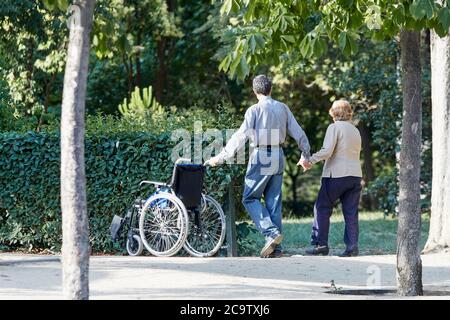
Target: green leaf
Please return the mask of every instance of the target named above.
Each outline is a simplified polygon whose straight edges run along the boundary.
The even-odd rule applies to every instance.
[[[291,35],[285,35],[281,36],[281,37],[288,42],[293,43],[295,43],[295,37]]]
[[[249,39],[249,46],[252,53],[254,53],[254,52],[256,48],[256,43],[255,36],[253,35],[251,35]]]
[[[445,7],[441,8],[438,14],[438,18],[440,23],[444,29],[449,29],[450,27],[450,8],[446,8]]]
[[[276,31],[278,30],[281,18],[279,16],[272,25],[271,27],[274,32],[278,32]]]
[[[225,72],[227,71],[230,65],[231,61],[231,57],[229,55],[225,57],[222,61],[219,66],[219,71],[223,70]]]
[[[348,38],[350,46],[350,54],[354,54],[357,53],[358,49],[357,43],[356,43],[355,39],[351,36],[349,34]]]
[[[397,4],[394,8],[392,12],[393,21],[396,25],[400,26],[401,25],[405,22],[405,9],[403,5],[404,4]]]
[[[114,36],[114,29],[113,22],[108,20],[109,21],[106,21],[102,29],[103,33],[104,33],[109,36]]]
[[[320,57],[321,56],[327,51],[327,48],[326,41],[320,38],[316,38],[314,42],[313,43],[313,52],[316,57]]]
[[[249,68],[245,56],[242,56],[237,70],[237,75],[239,79],[245,79],[245,78],[249,73]]]
[[[220,11],[221,15],[225,15],[223,14],[229,15],[232,9],[233,5],[233,0],[225,0],[222,6]]]
[[[310,43],[309,35],[306,35],[303,39],[300,44],[300,52],[302,56],[306,58],[307,54],[309,49]]]
[[[264,48],[265,42],[264,36],[261,34],[259,33],[255,35],[255,39],[258,47],[259,48],[261,49]]]
[[[448,32],[448,29],[444,29],[441,24],[438,24],[434,26],[433,29],[439,37],[442,37],[440,38],[447,36]]]
[[[43,0],[44,5],[48,10],[52,11],[56,9],[57,8],[57,4],[56,0]]]
[[[343,51],[345,50],[347,43],[347,32],[341,32],[339,36],[338,43],[339,44],[339,48]]]
[[[257,1],[249,1],[249,3],[246,11],[243,18],[245,23],[247,23],[253,21],[254,18],[256,18],[255,15],[255,7],[257,3]]]
[[[339,5],[343,7],[348,9],[352,7],[354,3],[354,0],[339,0],[337,1]]]
[[[233,0],[232,3],[232,11],[233,13],[237,13],[240,9],[240,6],[238,0]]]
[[[220,14],[223,15],[230,15],[231,12],[236,13],[240,10],[240,6],[238,1],[236,0],[225,0],[220,10]]]
[[[284,18],[288,25],[293,26],[295,26],[295,20],[293,16],[285,16]]]
[[[288,24],[284,16],[281,16],[280,19],[281,26],[280,28],[282,33],[283,31],[283,34],[286,30],[288,26]]]
[[[429,19],[433,18],[434,6],[433,0],[414,0],[412,4],[411,4],[409,8],[412,16],[415,20],[419,20],[425,17]]]
[[[406,15],[405,17],[405,21],[404,26],[406,29],[410,29],[414,30],[421,29],[423,25],[423,20],[417,20],[410,15]]]
[[[347,32],[343,31],[339,36],[338,43],[339,41],[339,47],[344,54],[344,55],[348,56],[352,54],[357,52],[358,48],[358,47],[355,40],[359,38],[358,34],[354,33]]]
[[[229,69],[230,73],[230,77],[233,78],[236,72],[236,68],[237,68],[240,62],[241,56],[242,58],[242,53],[238,53],[240,54],[236,54],[236,56],[232,62],[230,67]]]
[[[321,56],[322,52],[321,53],[321,48],[319,39],[314,39],[312,43],[313,50],[312,51],[314,56],[319,57]]]
[[[352,29],[357,29],[361,27],[364,21],[364,18],[361,12],[357,10],[352,14],[352,15],[349,20],[350,21],[350,25]]]
[[[61,11],[66,12],[69,4],[68,1],[69,0],[57,0],[57,5],[58,7]]]

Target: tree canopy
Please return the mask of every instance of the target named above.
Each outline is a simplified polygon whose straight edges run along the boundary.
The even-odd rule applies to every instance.
[[[249,75],[251,69],[260,64],[278,64],[283,56],[291,56],[292,52],[298,51],[302,55],[294,57],[307,59],[324,55],[328,49],[327,38],[337,44],[342,52],[348,56],[358,52],[358,43],[362,34],[375,40],[383,40],[390,39],[398,35],[401,29],[412,30],[434,29],[440,36],[445,36],[450,26],[450,5],[447,0],[440,3],[430,0],[397,1],[349,0],[324,1],[310,0],[306,1],[232,0],[224,0],[221,10],[222,14],[230,15],[229,25],[223,41],[230,47],[229,52],[222,60],[219,69],[229,72],[231,77],[242,79]]]

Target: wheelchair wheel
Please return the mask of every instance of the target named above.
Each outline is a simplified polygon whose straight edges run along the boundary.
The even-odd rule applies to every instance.
[[[126,244],[126,249],[129,255],[132,256],[138,256],[142,254],[144,248],[143,243],[139,235],[133,235],[131,242],[130,239],[127,239]]]
[[[182,247],[186,239],[188,230],[188,222],[187,211],[181,200],[174,195],[169,193],[161,192],[150,197],[142,208],[139,223],[139,230],[142,241],[145,247],[152,255],[159,256],[171,256],[176,254]]]
[[[191,212],[189,214],[189,230],[186,242],[184,247],[192,256],[199,257],[209,257],[214,255],[220,248],[223,243],[225,236],[225,227],[226,225],[224,213],[219,203],[213,198],[207,195],[203,197],[201,209],[199,213]]]

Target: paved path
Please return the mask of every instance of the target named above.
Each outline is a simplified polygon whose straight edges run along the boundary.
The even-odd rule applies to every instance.
[[[166,258],[115,256],[93,256],[90,261],[90,291],[92,299],[289,299],[367,299],[375,296],[359,296],[328,294],[332,279],[337,289],[367,289],[374,288],[395,289],[395,255],[384,256],[365,256],[348,258],[291,256],[278,259],[242,258],[208,258],[204,259],[179,257]],[[61,270],[60,257],[54,256],[24,255],[0,253],[0,299],[61,299]],[[450,299],[450,252],[445,254],[433,254],[422,256],[423,264],[423,281],[427,291],[447,291],[449,296],[439,296],[440,299]],[[394,298],[390,296],[383,296],[384,300]]]

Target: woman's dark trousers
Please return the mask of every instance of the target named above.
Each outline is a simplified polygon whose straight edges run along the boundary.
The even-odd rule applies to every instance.
[[[330,217],[332,213],[334,205],[340,199],[345,222],[344,243],[346,244],[346,250],[351,251],[358,248],[358,238],[359,234],[358,217],[358,208],[361,191],[361,177],[348,176],[337,178],[322,178],[320,190],[314,208],[314,220],[312,229],[311,244],[313,245],[328,246],[328,238],[330,223]]]

